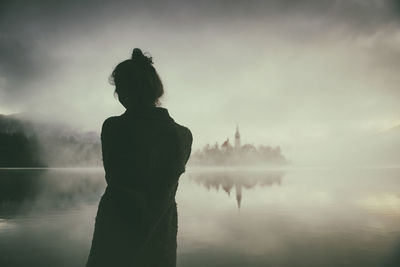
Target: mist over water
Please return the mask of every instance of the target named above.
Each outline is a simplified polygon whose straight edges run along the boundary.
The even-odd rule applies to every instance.
[[[178,230],[178,266],[374,266],[398,266],[400,258],[400,174],[399,169],[291,169],[271,170],[259,168],[190,168],[181,178],[177,196],[179,223]],[[52,169],[46,170],[1,170],[0,237],[0,266],[82,266],[85,262],[89,251],[95,215],[99,199],[105,187],[104,172],[100,169]]]

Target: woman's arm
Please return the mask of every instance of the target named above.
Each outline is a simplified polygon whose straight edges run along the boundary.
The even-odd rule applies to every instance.
[[[120,146],[119,145],[118,131],[117,126],[117,122],[115,117],[110,117],[105,120],[102,126],[101,137],[103,163],[103,165],[106,172],[106,177],[107,183],[112,178],[118,175],[121,171],[121,158],[120,160],[121,151],[118,151]]]
[[[187,133],[187,151],[185,163],[186,164],[190,157],[192,144],[193,140],[193,137],[191,131],[187,128],[186,127]]]

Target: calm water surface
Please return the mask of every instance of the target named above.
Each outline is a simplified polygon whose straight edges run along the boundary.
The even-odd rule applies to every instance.
[[[218,266],[400,266],[400,169],[387,169],[297,169],[274,171],[270,170],[218,169],[190,169],[181,178],[177,196],[179,225],[178,236],[178,267]],[[80,170],[53,169],[49,170],[0,170],[0,266],[84,266],[89,251],[98,202],[105,188],[104,175],[102,169]]]

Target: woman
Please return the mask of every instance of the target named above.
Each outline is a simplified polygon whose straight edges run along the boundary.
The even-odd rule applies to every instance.
[[[159,107],[159,99],[164,93],[163,85],[153,65],[152,58],[143,54],[140,49],[134,48],[132,58],[124,61],[117,65],[111,75],[112,81],[115,85],[115,91],[121,104],[126,108],[126,112],[120,116],[110,117],[103,123],[101,136],[103,160],[106,175],[107,187],[99,205],[91,249],[87,266],[176,266],[176,252],[177,212],[175,198],[179,177],[185,170],[185,165],[191,152],[192,136],[189,129],[178,124],[170,117],[166,109]]]

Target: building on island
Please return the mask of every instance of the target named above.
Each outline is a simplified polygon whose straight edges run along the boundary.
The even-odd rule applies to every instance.
[[[202,149],[192,154],[190,161],[191,164],[206,165],[246,165],[269,164],[284,164],[288,162],[283,155],[280,146],[276,146],[276,147],[260,145],[257,147],[252,144],[246,144],[242,145],[241,140],[241,135],[239,131],[239,126],[237,126],[234,135],[234,145],[231,144],[228,137],[220,147],[217,142],[213,147],[208,144]]]

